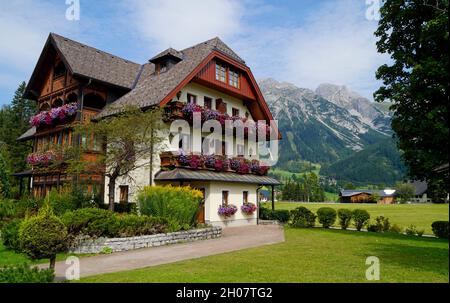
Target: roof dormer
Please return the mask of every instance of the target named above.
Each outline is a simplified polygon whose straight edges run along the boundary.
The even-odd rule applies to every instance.
[[[155,71],[157,74],[162,73],[168,70],[179,62],[183,60],[183,54],[180,52],[172,48],[170,48],[160,53],[148,61],[150,62],[154,64],[155,64]]]

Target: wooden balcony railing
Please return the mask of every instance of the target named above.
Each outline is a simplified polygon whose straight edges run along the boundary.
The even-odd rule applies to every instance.
[[[164,152],[160,154],[161,164],[161,168],[164,170],[169,170],[177,168],[185,168],[199,170],[207,170],[219,172],[232,172],[244,174],[267,175],[269,167],[264,165],[257,160],[249,160],[242,157],[238,157],[228,158],[224,156],[214,155],[196,155],[192,154],[190,155],[171,153],[173,152]]]

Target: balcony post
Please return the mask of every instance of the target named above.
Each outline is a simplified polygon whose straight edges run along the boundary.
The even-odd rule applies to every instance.
[[[272,207],[272,211],[276,210],[275,209],[274,193],[274,185],[271,185],[271,191]]]

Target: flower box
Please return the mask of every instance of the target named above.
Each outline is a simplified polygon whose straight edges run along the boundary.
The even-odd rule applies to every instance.
[[[236,206],[232,204],[227,204],[229,205],[221,205],[218,210],[218,214],[223,217],[228,218],[234,215],[237,211],[238,210]]]
[[[64,121],[68,118],[76,114],[78,107],[77,103],[71,103],[55,108],[50,109],[52,110],[46,111],[42,111],[36,115],[31,118],[30,121],[31,126],[38,127],[42,125],[52,125],[59,121],[60,122]]]
[[[241,211],[246,215],[253,215],[257,209],[257,206],[253,203],[247,202],[249,203],[244,203],[241,207]]]
[[[62,154],[56,153],[56,152],[52,150],[47,150],[49,151],[42,152],[38,152],[32,153],[27,156],[26,162],[30,165],[35,166],[40,165],[44,166],[48,165],[52,162],[63,159]]]

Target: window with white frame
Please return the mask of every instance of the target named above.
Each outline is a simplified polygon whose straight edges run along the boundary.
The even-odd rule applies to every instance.
[[[218,63],[216,63],[216,80],[227,83],[226,82],[226,68],[225,66]]]
[[[230,69],[229,72],[229,85],[235,87],[235,88],[239,88],[239,73],[234,71]]]

